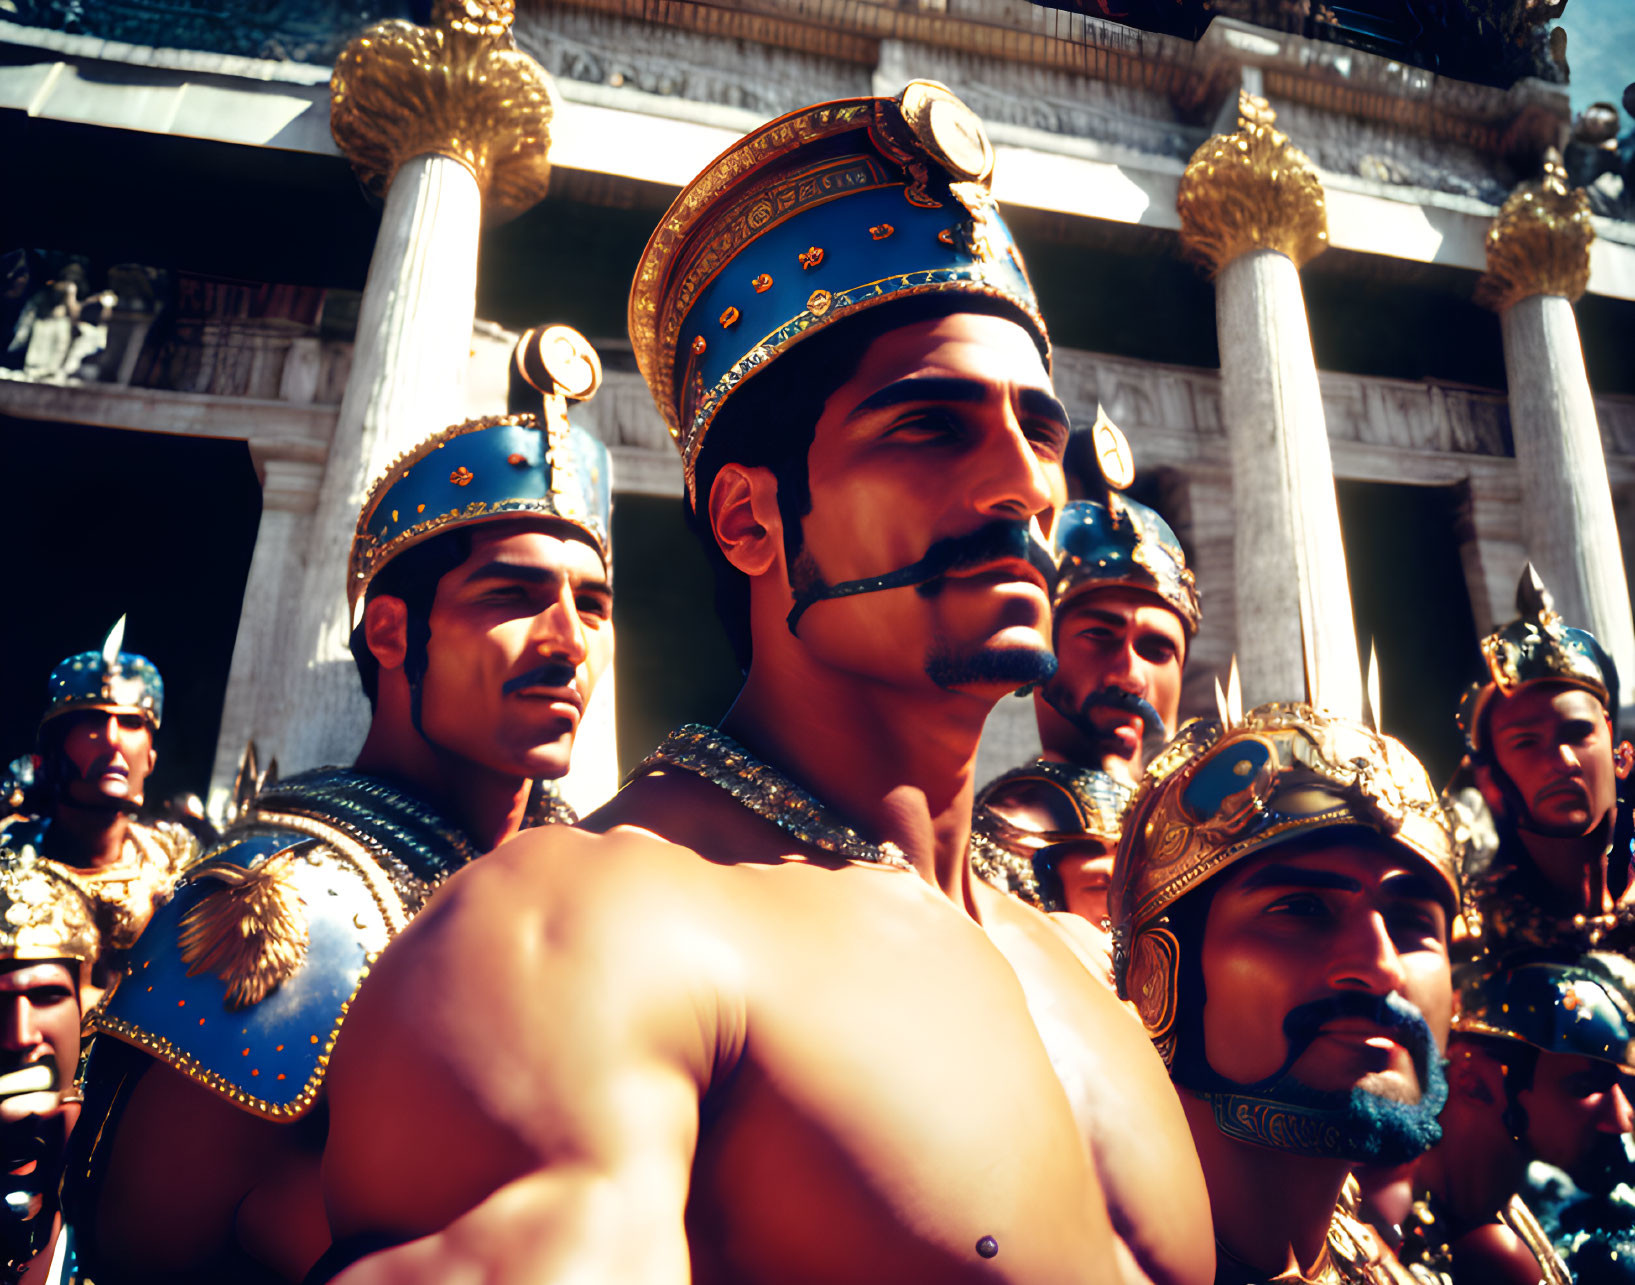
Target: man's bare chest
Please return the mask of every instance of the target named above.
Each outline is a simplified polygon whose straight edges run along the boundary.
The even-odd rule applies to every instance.
[[[838,907],[831,919],[818,897],[762,926],[747,967],[743,1054],[706,1100],[687,1219],[700,1281],[1072,1280],[1063,1263],[1092,1262],[1090,1249],[1105,1221],[1082,1136],[1013,970],[979,927],[964,917],[904,904],[875,911]]]

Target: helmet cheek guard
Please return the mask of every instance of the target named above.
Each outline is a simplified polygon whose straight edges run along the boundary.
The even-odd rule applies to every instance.
[[[1273,703],[1252,710],[1235,723],[1199,719],[1187,724],[1148,768],[1125,822],[1111,880],[1109,907],[1115,923],[1114,976],[1120,997],[1132,1003],[1167,1065],[1173,1068],[1180,1022],[1180,985],[1185,949],[1197,949],[1197,942],[1182,943],[1173,909],[1181,898],[1236,864],[1271,847],[1327,829],[1369,832],[1401,848],[1424,863],[1451,917],[1460,906],[1454,838],[1450,821],[1423,767],[1401,743],[1359,723],[1300,704]]]

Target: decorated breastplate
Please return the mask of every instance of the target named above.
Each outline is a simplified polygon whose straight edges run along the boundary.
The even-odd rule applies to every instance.
[[[94,1028],[140,1049],[255,1115],[284,1122],[304,1115],[316,1100],[345,1012],[374,959],[446,877],[478,854],[469,839],[449,822],[392,784],[341,769],[323,769],[284,781],[262,793],[216,849],[190,868],[170,902],[158,911],[131,955],[128,977],[105,1006],[89,1015]]]
[[[90,870],[56,861],[50,863],[83,890],[95,907],[104,956],[131,948],[180,875],[198,855],[197,843],[186,828],[171,822],[129,822],[119,862]],[[20,853],[30,849],[49,860],[44,847],[50,818],[17,816],[0,823],[0,848]]]
[[[1568,958],[1594,949],[1630,955],[1635,952],[1635,904],[1627,900],[1609,913],[1593,916],[1565,914],[1551,907],[1556,895],[1534,870],[1519,840],[1511,838],[1499,848],[1496,856],[1485,869],[1466,870],[1463,916],[1474,951],[1503,951],[1532,947]]]

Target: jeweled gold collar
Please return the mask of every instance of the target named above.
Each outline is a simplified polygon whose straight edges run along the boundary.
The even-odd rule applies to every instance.
[[[902,849],[890,840],[875,844],[862,836],[813,795],[716,728],[698,724],[686,724],[672,732],[632,773],[633,777],[657,766],[668,765],[696,774],[726,792],[753,813],[773,823],[800,841],[850,860],[912,870],[912,866]]]
[[[914,867],[898,845],[888,840],[877,844],[865,839],[816,797],[715,727],[688,723],[670,733],[631,773],[632,779],[655,766],[668,765],[694,773],[723,790],[748,809],[803,842],[850,860],[910,870]],[[1026,870],[1020,869],[1003,848],[975,830],[969,835],[967,853],[975,873],[1004,890],[1017,892],[1033,904],[1039,904],[1037,883],[1028,862]]]

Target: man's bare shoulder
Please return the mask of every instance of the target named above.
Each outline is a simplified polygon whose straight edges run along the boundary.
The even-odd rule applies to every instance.
[[[1491,1282],[1495,1285],[1533,1285],[1544,1276],[1540,1264],[1520,1236],[1503,1224],[1494,1222],[1481,1225],[1456,1240],[1452,1247],[1457,1278]]]
[[[455,902],[465,911],[481,906],[484,914],[527,916],[548,909],[590,912],[611,896],[625,917],[647,903],[674,908],[674,897],[707,884],[710,865],[707,855],[645,827],[625,823],[601,829],[586,824],[544,826],[522,832],[452,878],[429,913],[442,903]]]
[[[1048,915],[984,885],[977,896],[985,930],[1012,965],[1022,983],[1042,1039],[1061,1078],[1095,1160],[1118,1233],[1152,1281],[1208,1282],[1214,1271],[1209,1203],[1190,1130],[1163,1062],[1135,1013],[1117,998],[1062,915]]]

